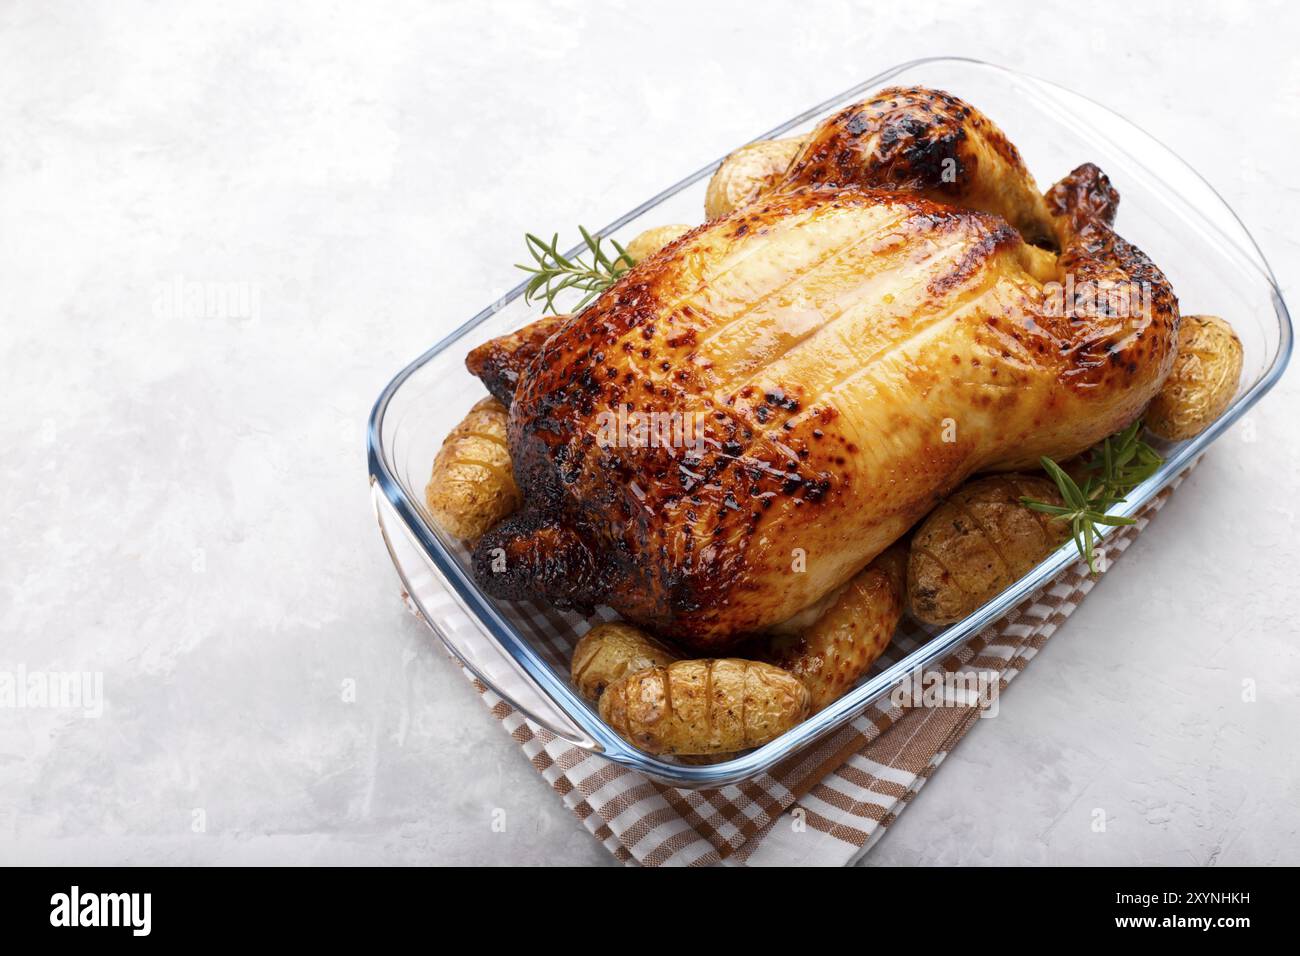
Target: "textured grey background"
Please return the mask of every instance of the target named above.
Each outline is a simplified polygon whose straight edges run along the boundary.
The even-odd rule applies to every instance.
[[[108,706],[98,721],[61,710],[0,710],[0,862],[609,862],[481,706],[469,685],[404,609],[367,505],[362,426],[372,399],[395,370],[512,283],[523,231],[605,221],[741,140],[899,60],[944,53],[987,58],[1068,84],[1138,120],[1191,160],[1244,216],[1296,301],[1300,82],[1296,5],[1093,4],[1081,21],[1077,3],[929,4],[769,3],[307,4],[280,10],[259,2],[181,5],[7,3],[0,7],[0,448],[0,669],[102,670]],[[1250,418],[1258,440],[1231,432],[1002,702],[1001,716],[980,724],[873,854],[868,863],[1300,863],[1296,502],[1300,495],[1298,377],[1291,373]],[[187,319],[156,298],[176,278],[256,289],[256,317]],[[1241,701],[1242,680],[1257,681],[1257,702]],[[1091,831],[1095,808],[1108,814],[1107,832]]]

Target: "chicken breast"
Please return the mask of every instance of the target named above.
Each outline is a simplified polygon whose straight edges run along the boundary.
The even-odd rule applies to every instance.
[[[1042,197],[1006,138],[985,118],[946,93],[894,90],[826,121],[778,188],[730,215],[694,230],[642,263],[580,314],[560,324],[528,358],[512,398],[509,442],[526,509],[485,536],[475,551],[475,573],[486,590],[502,598],[538,598],[565,608],[607,604],[637,623],[710,654],[796,614],[848,580],[972,472],[1031,466],[1041,455],[1067,458],[1130,422],[1158,389],[1172,363],[1178,320],[1177,303],[1160,270],[1110,229],[1118,197],[1098,169],[1084,165]],[[965,180],[947,182],[951,158]],[[1025,243],[1025,231],[1060,255]],[[1089,299],[1088,283],[1111,291]]]

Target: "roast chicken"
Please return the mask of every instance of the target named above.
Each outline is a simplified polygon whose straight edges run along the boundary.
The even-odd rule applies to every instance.
[[[814,606],[852,577],[972,473],[1036,466],[1041,455],[1066,460],[1135,419],[1160,387],[1173,363],[1179,320],[1177,300],[1160,269],[1112,230],[1119,195],[1096,166],[1081,165],[1043,195],[1012,144],[988,118],[950,94],[922,88],[892,89],[837,113],[815,130],[779,182],[746,206],[694,229],[637,266],[576,316],[553,318],[476,350],[468,364],[509,407],[509,446],[525,507],[480,539],[473,558],[480,585],[499,598],[540,600],[561,608],[613,607],[624,618],[710,655]],[[649,441],[611,423],[653,422]],[[1095,290],[1126,290],[1122,302]]]

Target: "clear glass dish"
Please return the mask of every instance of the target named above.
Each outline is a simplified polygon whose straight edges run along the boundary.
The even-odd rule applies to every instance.
[[[470,348],[540,317],[540,306],[524,303],[521,284],[450,334],[396,375],[377,399],[368,427],[368,454],[374,501],[382,532],[408,594],[450,650],[496,695],[539,725],[576,744],[673,786],[695,788],[732,784],[767,770],[884,699],[904,677],[939,661],[1032,594],[1077,559],[1069,543],[1002,594],[864,680],[847,695],[767,745],[716,765],[685,765],[647,755],[619,738],[570,685],[565,650],[586,625],[579,617],[492,600],[479,589],[470,574],[464,549],[438,531],[424,507],[424,487],[441,440],[485,391],[463,366]],[[1248,231],[1217,193],[1187,164],[1126,119],[1060,86],[975,60],[936,57],[895,66],[777,126],[757,139],[800,134],[834,111],[887,85],[925,85],[953,92],[988,114],[1019,148],[1040,185],[1049,184],[1085,160],[1098,163],[1122,195],[1116,230],[1143,250],[1168,274],[1185,312],[1218,314],[1231,320],[1244,345],[1244,376],[1234,402],[1210,428],[1192,440],[1166,447],[1166,464],[1113,513],[1134,514],[1275,384],[1290,357],[1292,325],[1273,273]],[[647,227],[668,223],[701,221],[706,182],[721,159],[705,166],[599,231],[624,243]]]

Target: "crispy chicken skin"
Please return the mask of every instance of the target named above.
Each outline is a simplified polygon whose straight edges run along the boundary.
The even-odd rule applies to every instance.
[[[1083,165],[1042,197],[1011,145],[988,119],[946,93],[893,89],[828,119],[812,136],[781,184],[752,203],[683,236],[643,262],[588,307],[535,344],[518,379],[510,415],[510,448],[526,509],[485,535],[475,550],[475,573],[486,590],[499,597],[542,599],[564,608],[609,604],[630,621],[712,654],[790,617],[850,579],[971,473],[1033,465],[1042,454],[1065,459],[1132,421],[1160,387],[1173,362],[1178,323],[1177,301],[1158,268],[1110,229],[1118,198],[1099,169]],[[1146,294],[1120,316],[1109,302],[1077,293],[1081,282],[1145,282]],[[650,440],[630,440],[609,425],[621,408],[625,421],[651,421]],[[1026,244],[1026,235],[1060,252],[1059,258]]]
[[[545,317],[511,333],[485,342],[470,352],[466,360],[468,370],[483,381],[492,396],[509,408],[521,375],[540,351],[546,340],[569,319],[568,314]]]
[[[1055,249],[1058,239],[1049,208],[1013,144],[989,119],[964,102],[942,91],[922,88],[887,89],[869,101],[849,106],[820,125],[791,164],[783,185],[868,186],[912,191],[939,202],[998,215],[1019,231],[1025,242]]]

